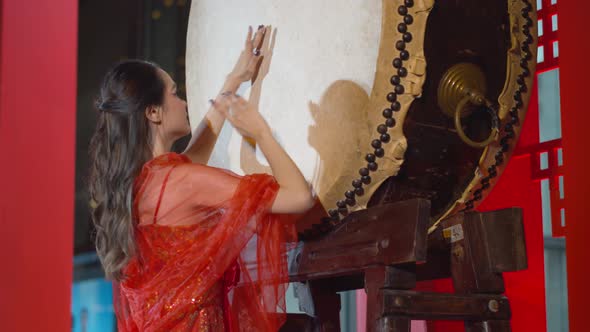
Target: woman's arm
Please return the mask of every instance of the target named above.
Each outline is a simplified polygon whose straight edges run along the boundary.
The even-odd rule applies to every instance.
[[[291,158],[273,136],[269,129],[256,138],[257,143],[270,165],[274,176],[280,187],[275,200],[271,208],[271,212],[276,213],[304,213],[313,206],[315,201],[312,195],[310,187],[300,170]]]
[[[214,105],[219,101],[222,94],[229,95],[233,95],[243,82],[251,80],[254,77],[256,69],[262,57],[260,51],[255,52],[253,48],[260,46],[266,34],[266,27],[260,25],[252,38],[253,30],[249,27],[244,47],[231,73],[228,75],[220,93],[203,119],[196,128],[192,134],[191,139],[183,153],[189,157],[193,163],[207,164],[225,120],[225,118],[220,111],[220,107]]]
[[[193,131],[191,139],[186,148],[182,153],[188,156],[193,163],[207,164],[225,120],[225,116],[216,108],[211,106],[201,122]],[[220,93],[227,92],[235,93],[242,82],[238,77],[229,74]]]
[[[272,135],[271,129],[255,107],[243,98],[234,95],[226,97],[221,103],[230,108],[231,112],[225,107],[220,108],[225,116],[238,131],[244,136],[252,137],[257,143],[269,163],[273,174],[280,187],[279,191],[271,209],[272,213],[302,213],[308,210],[314,205],[315,201],[312,195],[311,189],[298,167]]]

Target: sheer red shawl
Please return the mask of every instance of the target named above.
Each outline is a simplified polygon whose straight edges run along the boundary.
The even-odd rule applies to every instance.
[[[295,226],[268,212],[278,191],[278,184],[272,176],[264,174],[240,176],[223,169],[192,163],[187,156],[169,152],[146,163],[135,182],[133,203],[137,252],[124,270],[125,280],[114,284],[115,310],[120,331],[196,331],[200,329],[195,324],[196,313],[202,306],[223,304],[224,331],[277,331],[285,319],[285,303],[284,296],[288,280],[286,245],[296,240]],[[214,289],[223,289],[223,293],[215,294]]]

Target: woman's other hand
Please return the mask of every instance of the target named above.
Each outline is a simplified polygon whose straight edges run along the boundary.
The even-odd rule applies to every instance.
[[[227,94],[222,97],[220,102],[216,103],[216,107],[221,111],[226,118],[242,136],[250,137],[255,140],[259,140],[265,135],[271,133],[270,127],[259,112],[255,106],[245,99],[233,94]]]
[[[254,76],[257,69],[262,58],[260,49],[266,33],[266,26],[260,25],[254,35],[252,27],[249,27],[243,51],[241,52],[237,62],[232,71],[228,76],[234,78],[240,82],[245,82],[251,80]]]
[[[293,161],[272,135],[270,127],[253,104],[241,97],[234,95],[226,94],[221,102],[225,107],[220,108],[228,121],[236,128],[241,135],[253,138],[265,156],[280,187],[280,188],[271,208],[271,213],[303,213],[311,208],[315,202],[311,189],[301,172]]]

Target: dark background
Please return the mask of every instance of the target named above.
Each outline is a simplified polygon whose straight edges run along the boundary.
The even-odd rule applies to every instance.
[[[93,229],[88,207],[89,198],[86,188],[86,181],[89,167],[88,146],[96,122],[96,113],[93,107],[94,100],[98,96],[99,86],[103,76],[112,65],[121,60],[132,58],[139,58],[155,62],[168,72],[178,84],[180,96],[185,96],[185,59],[186,35],[191,0],[81,0],[79,4],[78,71],[76,142],[76,181],[74,249],[75,261],[74,278],[78,280],[96,276],[101,273],[96,257],[92,237]],[[186,138],[174,147],[176,151],[185,142]]]

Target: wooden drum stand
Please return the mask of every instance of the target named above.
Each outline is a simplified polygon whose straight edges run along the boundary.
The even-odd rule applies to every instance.
[[[290,314],[281,331],[340,331],[339,315],[341,298],[337,292],[364,288],[367,293],[367,332],[381,331],[410,332],[410,320],[463,320],[467,331],[510,331],[511,312],[508,298],[503,295],[505,289],[502,273],[526,269],[527,263],[521,209],[513,208],[482,213],[476,212],[460,214],[443,221],[436,231],[428,235],[430,204],[428,200],[414,199],[375,207],[351,213],[341,226],[321,239],[301,243],[293,253],[290,273],[301,308],[306,314]],[[452,277],[455,292],[451,294],[414,291],[417,281],[435,280]]]

